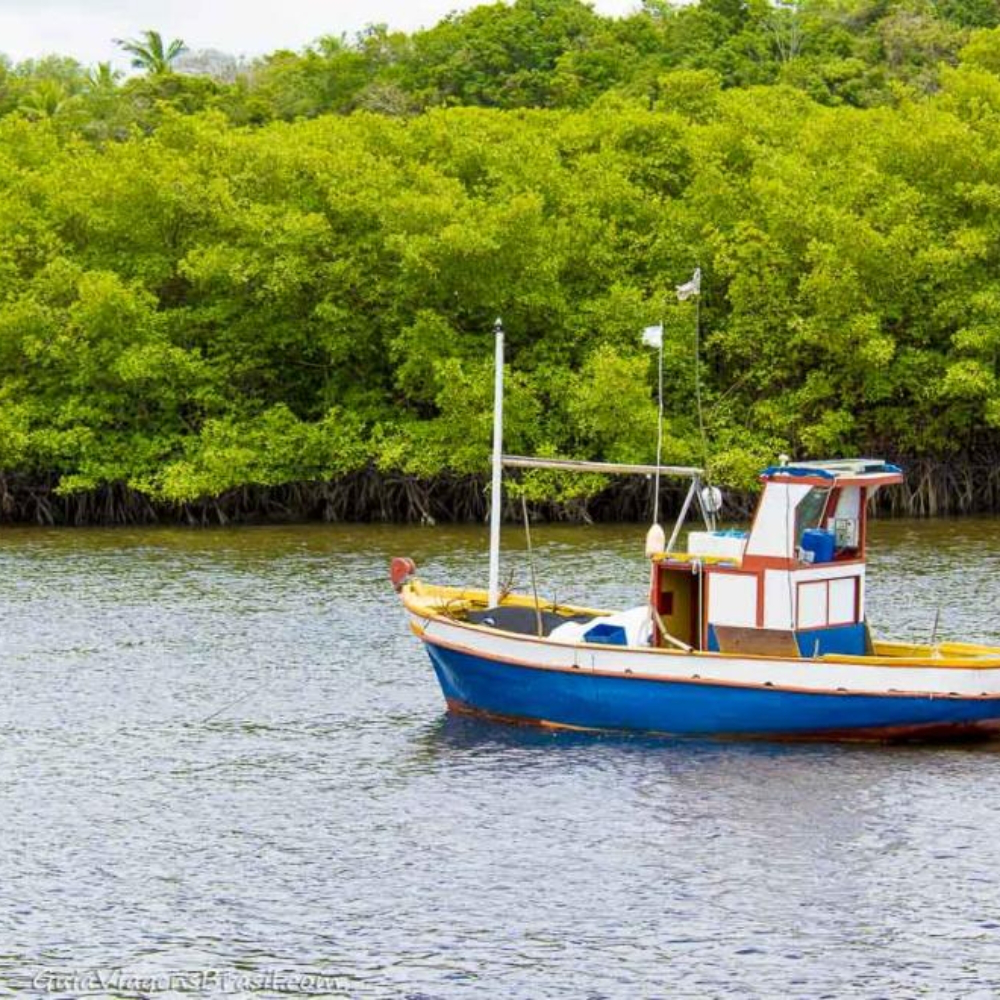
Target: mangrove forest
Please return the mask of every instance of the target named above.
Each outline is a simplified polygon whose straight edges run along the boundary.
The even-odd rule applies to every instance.
[[[873,453],[905,466],[910,482],[886,499],[896,513],[1000,511],[1000,8],[995,0],[711,0],[680,6],[649,0],[626,18],[602,17],[580,0],[519,0],[478,7],[408,35],[380,26],[242,63],[151,32],[119,43],[137,64],[131,75],[57,56],[0,65],[0,520],[74,524],[291,518],[432,520],[481,518],[488,507],[493,325],[502,316],[507,338],[506,449],[516,453],[649,463],[656,449],[656,356],[639,337],[650,324],[664,325],[665,461],[702,466],[739,501],[781,452],[800,459]],[[647,517],[650,484],[533,472],[520,482],[536,513],[553,518]],[[702,296],[680,302],[673,291],[701,268]]]

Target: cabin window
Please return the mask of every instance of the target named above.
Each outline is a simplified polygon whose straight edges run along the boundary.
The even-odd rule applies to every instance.
[[[855,624],[858,620],[858,577],[845,577],[826,580],[799,582],[797,588],[797,628],[804,629]]]
[[[802,543],[803,533],[807,530],[816,528],[820,526],[830,493],[830,488],[814,487],[800,502],[796,509],[795,540],[796,550]]]

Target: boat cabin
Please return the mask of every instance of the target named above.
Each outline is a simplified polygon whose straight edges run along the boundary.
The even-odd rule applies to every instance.
[[[686,552],[669,551],[653,557],[651,604],[660,619],[655,633],[657,645],[684,644],[695,649],[752,655],[808,657],[831,653],[863,655],[871,649],[865,618],[865,562],[868,501],[881,486],[903,482],[902,470],[879,459],[853,459],[796,463],[768,468],[761,475],[763,488],[750,531],[691,531]]]

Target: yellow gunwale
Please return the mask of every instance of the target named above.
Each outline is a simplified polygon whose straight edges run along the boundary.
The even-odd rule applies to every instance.
[[[957,642],[944,642],[933,646],[880,640],[873,643],[877,654],[870,656],[855,656],[844,654],[828,654],[817,658],[822,663],[880,667],[915,667],[939,669],[1000,669],[1000,646]],[[564,646],[546,638],[512,633],[455,619],[452,615],[476,607],[488,607],[488,593],[484,590],[427,584],[412,578],[401,588],[400,595],[406,610],[417,616],[492,635],[503,634],[528,642]],[[628,651],[659,656],[704,657],[801,663],[818,662],[808,658],[794,658],[698,651],[686,652],[673,649],[628,647]],[[539,603],[541,610],[572,614],[605,615],[612,613],[607,610],[544,602]],[[528,595],[510,594],[501,599],[501,605],[534,608],[535,600]],[[580,643],[586,647],[594,644]],[[606,650],[606,646],[594,646]]]

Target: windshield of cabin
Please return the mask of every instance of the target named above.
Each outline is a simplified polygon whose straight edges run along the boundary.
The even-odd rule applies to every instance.
[[[803,499],[796,508],[795,542],[796,548],[802,545],[803,533],[807,530],[819,527],[825,510],[830,491],[828,487],[814,487]]]

